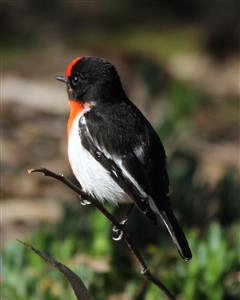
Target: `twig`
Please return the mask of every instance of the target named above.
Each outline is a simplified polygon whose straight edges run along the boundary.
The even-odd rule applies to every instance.
[[[68,281],[71,285],[75,294],[77,299],[80,300],[90,300],[92,299],[88,291],[80,277],[76,275],[76,274],[63,264],[52,257],[43,252],[29,244],[17,239],[17,241],[23,244],[24,246],[29,248],[44,260],[63,274]]]
[[[89,201],[102,212],[109,221],[118,229],[123,232],[123,236],[122,236],[130,251],[135,258],[141,270],[141,274],[147,278],[151,282],[164,292],[168,299],[175,300],[175,297],[171,291],[154,275],[151,272],[147,266],[139,251],[128,236],[125,230],[119,223],[113,215],[109,213],[101,203],[93,197],[86,193],[66,178],[65,178],[63,174],[58,174],[46,168],[39,168],[37,169],[32,169],[28,170],[28,173],[31,174],[35,172],[42,173],[46,176],[48,176],[60,181],[74,191],[84,199]]]

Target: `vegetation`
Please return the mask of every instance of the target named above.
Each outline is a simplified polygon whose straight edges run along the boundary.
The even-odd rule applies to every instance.
[[[137,272],[124,245],[117,246],[111,241],[109,223],[96,211],[89,212],[88,218],[95,221],[89,226],[87,234],[82,234],[86,229],[81,228],[77,211],[66,208],[64,220],[54,226],[48,226],[36,232],[28,241],[39,249],[46,249],[48,253],[72,268],[82,279],[89,289],[94,299],[106,299],[110,294],[127,292],[132,300],[139,293],[145,293],[145,299],[162,299],[158,289],[154,286],[145,283]],[[152,268],[170,288],[185,299],[238,299],[240,292],[237,275],[238,277],[240,245],[240,224],[234,224],[228,228],[221,228],[219,224],[213,223],[208,227],[201,231],[195,228],[187,230],[187,234],[194,256],[192,262],[187,264],[180,259],[166,237],[159,239],[158,243],[146,245],[144,250],[147,255]],[[75,299],[72,291],[61,274],[49,267],[34,253],[25,249],[22,245],[12,241],[5,248],[3,252],[3,265],[2,274],[4,283],[1,287],[3,299],[14,299],[18,300],[33,299],[53,300],[58,299]],[[141,239],[141,235],[136,232],[135,239]],[[65,230],[61,231],[64,226]]]

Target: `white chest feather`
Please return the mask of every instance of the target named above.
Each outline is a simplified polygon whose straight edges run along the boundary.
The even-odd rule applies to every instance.
[[[79,125],[78,127],[79,120],[84,113],[85,112],[81,112],[75,119],[72,126],[68,141],[68,154],[71,167],[75,176],[80,183],[83,189],[94,196],[99,200],[102,201],[106,200],[115,203],[126,202],[130,202],[131,200],[121,187],[114,181],[107,170],[82,146],[79,133]]]

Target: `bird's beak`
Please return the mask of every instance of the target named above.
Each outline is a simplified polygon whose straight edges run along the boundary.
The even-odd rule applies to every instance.
[[[56,80],[63,82],[67,84],[68,83],[68,79],[65,77],[67,76],[59,75],[57,77],[56,75]]]

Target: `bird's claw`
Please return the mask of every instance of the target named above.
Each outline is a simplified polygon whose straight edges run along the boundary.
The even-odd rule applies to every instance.
[[[124,226],[128,220],[128,218],[124,218],[126,219],[123,219],[120,223],[121,226]]]
[[[117,236],[112,236],[112,238],[114,241],[118,241],[122,239],[124,233],[123,230],[120,229],[115,226],[113,226],[112,230],[116,235]],[[123,228],[126,223],[128,219],[126,218],[124,219],[119,223],[121,229],[122,228]]]
[[[126,218],[124,219],[120,222],[119,223],[120,227],[122,228],[126,223],[128,219]],[[113,232],[117,232],[121,230],[114,225],[112,229]]]
[[[114,236],[112,236],[112,239],[115,241],[120,241],[122,239],[124,231],[123,233],[123,231],[119,229],[114,226],[116,228],[113,228],[113,232],[117,234]]]
[[[121,231],[114,225],[112,229],[113,232],[116,232]]]
[[[91,202],[85,199],[80,198],[80,204],[83,206],[90,205],[91,203]]]

